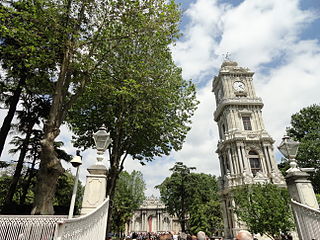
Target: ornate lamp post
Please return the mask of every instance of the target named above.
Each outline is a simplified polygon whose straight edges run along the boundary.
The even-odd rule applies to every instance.
[[[106,150],[113,140],[110,137],[110,132],[105,131],[107,130],[104,124],[103,124],[96,133],[93,134],[93,137],[96,145],[97,153],[97,165],[102,165],[103,155]]]
[[[285,159],[286,157],[289,161],[290,167],[287,171],[287,173],[292,172],[296,172],[301,171],[301,170],[297,168],[297,163],[295,158],[297,154],[299,145],[301,143],[292,140],[290,137],[285,135],[282,139],[282,141],[278,147],[279,151],[284,155]]]
[[[108,147],[112,143],[112,139],[110,137],[110,132],[108,133],[106,129],[105,125],[102,125],[97,132],[93,134],[94,141],[95,141],[97,152],[97,159],[96,163],[88,168],[89,175],[87,177],[83,200],[82,204],[81,215],[83,215],[93,211],[97,206],[103,202],[106,197],[107,179],[107,175],[108,171],[106,166],[102,162],[104,153]]]
[[[281,153],[290,161],[290,167],[287,171],[286,180],[289,192],[292,198],[296,201],[314,208],[319,209],[319,206],[316,199],[313,188],[309,179],[308,178],[310,175],[304,170],[309,170],[312,168],[304,169],[300,169],[297,167],[297,163],[295,158],[297,154],[299,143],[294,141],[287,136],[284,136],[278,148]]]
[[[82,160],[80,154],[80,150],[77,150],[76,154],[70,162],[74,168],[75,167],[77,169],[76,172],[76,174],[74,186],[71,200],[70,205],[68,219],[71,219],[73,215],[75,202],[76,198],[77,189],[78,185],[79,173],[79,167],[82,163]]]

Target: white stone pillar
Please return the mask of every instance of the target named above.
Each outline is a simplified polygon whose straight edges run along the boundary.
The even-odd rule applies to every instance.
[[[259,115],[260,119],[261,119],[261,123],[262,129],[265,129],[263,120],[262,115],[262,110],[260,109],[259,113],[258,111]]]
[[[236,147],[239,159],[240,171],[243,172],[245,167],[243,164],[244,163],[242,155],[240,150],[240,146],[237,145]]]
[[[271,148],[270,144],[268,147],[267,145],[267,151],[268,149],[267,153],[270,160],[271,169],[275,171],[277,170],[277,166],[275,160],[274,161],[274,156],[273,156],[270,148]]]
[[[229,169],[232,175],[235,174],[234,168],[231,155],[230,152],[230,148],[228,148],[227,151],[228,158],[229,164],[230,169]]]
[[[243,145],[242,144],[239,148],[241,149],[242,157],[243,157],[244,167],[248,170],[246,171],[251,172],[251,168],[248,158],[246,158],[246,155],[245,150]]]
[[[107,168],[103,165],[93,165],[87,169],[89,173],[89,175],[87,176],[85,188],[82,205],[81,211],[81,215],[84,215],[94,210],[104,201],[106,197],[107,177]]]
[[[140,230],[145,231],[146,225],[146,214],[143,210],[142,215],[142,229]]]
[[[286,180],[289,193],[292,199],[296,201],[309,206],[316,209],[319,209],[319,207],[313,188],[310,180],[308,180],[309,174],[305,172],[301,171],[294,171],[288,173],[285,178]]]
[[[263,149],[264,156],[267,168],[267,172],[270,173],[272,172],[272,169],[270,161],[267,150],[267,147],[264,145],[262,145]]]

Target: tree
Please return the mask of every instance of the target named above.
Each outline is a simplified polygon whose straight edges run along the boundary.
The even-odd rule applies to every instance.
[[[159,185],[155,187],[160,190],[161,198],[169,213],[178,217],[183,232],[187,231],[186,226],[189,225],[189,229],[192,233],[196,233],[201,230],[209,234],[213,233],[217,229],[221,228],[221,216],[220,209],[216,207],[220,205],[218,198],[217,179],[213,176],[201,173],[199,174],[190,172],[195,168],[190,168],[178,161],[170,170],[174,172]],[[189,222],[186,221],[189,216]],[[213,206],[216,208],[212,209]]]
[[[53,184],[62,170],[60,161],[55,155],[52,147],[53,141],[59,134],[59,127],[66,118],[70,109],[76,109],[74,104],[77,100],[92,103],[82,94],[90,92],[89,97],[110,94],[114,98],[97,100],[100,105],[103,100],[114,106],[109,116],[102,121],[96,111],[92,116],[89,108],[80,108],[80,113],[89,112],[83,115],[93,117],[94,124],[85,130],[85,135],[90,136],[86,131],[104,123],[111,129],[113,141],[112,152],[110,159],[111,166],[108,178],[108,193],[112,199],[115,182],[122,167],[121,161],[130,153],[134,158],[145,157],[150,160],[154,155],[168,154],[172,148],[179,149],[189,127],[185,126],[193,109],[194,87],[182,80],[181,75],[181,70],[174,66],[168,46],[177,35],[179,15],[176,4],[172,1],[168,3],[164,0],[132,1],[99,1],[89,2],[81,0],[70,1],[70,5],[56,6],[64,10],[62,16],[64,29],[62,42],[63,52],[57,75],[56,85],[48,120],[45,124],[38,185],[33,213],[51,213],[50,202],[46,199],[52,199],[55,189]],[[145,118],[146,122],[131,121],[136,118],[140,119],[149,113],[153,118]],[[150,134],[143,135],[138,134],[143,125],[145,130],[150,128]],[[161,105],[177,104],[177,107],[165,108],[156,108]],[[173,118],[167,128],[163,123],[165,118]],[[160,113],[164,111],[165,115],[156,116],[151,114],[156,110]],[[76,125],[72,128],[77,135],[81,125]],[[168,91],[167,98],[158,98],[157,92],[166,95]],[[150,104],[151,98],[158,101],[158,105]],[[153,143],[148,145],[139,144],[146,141]],[[82,114],[77,114],[74,118],[81,119]],[[140,56],[140,61],[130,61]],[[156,126],[159,131],[151,132]],[[167,134],[161,134],[164,127]],[[156,84],[164,84],[156,89]],[[166,67],[158,68],[159,64]],[[146,39],[153,39],[152,43]],[[133,104],[140,100],[140,104]],[[145,58],[141,57],[150,54]],[[103,92],[107,87],[108,91]],[[153,64],[153,68],[148,67]],[[162,81],[167,78],[167,82]]]
[[[216,177],[208,174],[200,173],[201,174],[192,173],[191,176],[190,189],[187,191],[191,191],[193,194],[193,201],[191,209],[189,222],[189,228],[191,233],[195,234],[200,231],[204,231],[208,235],[217,234],[218,231],[223,229],[223,225],[219,198],[218,191],[218,181]]]
[[[173,62],[170,50],[168,45],[173,43],[178,34],[178,22],[180,14],[176,4],[172,1],[167,2],[162,0],[151,0],[142,2],[137,2],[133,5],[129,4],[126,8],[130,14],[126,14],[123,19],[127,25],[121,26],[119,32],[123,31],[131,33],[129,38],[114,42],[109,61],[102,65],[103,69],[92,76],[95,80],[90,83],[83,93],[77,100],[68,115],[68,121],[75,136],[77,146],[89,147],[93,145],[92,134],[104,123],[111,132],[112,144],[109,148],[110,158],[110,170],[108,175],[107,194],[112,198],[116,181],[125,161],[127,156],[131,155],[134,160],[138,160],[142,163],[153,160],[155,156],[168,155],[172,149],[178,150],[182,147],[186,134],[190,128],[190,119],[196,107],[195,88],[191,82],[182,79],[181,70]]]
[[[118,233],[120,237],[125,229],[125,224],[129,221],[133,214],[135,210],[139,208],[143,202],[145,198],[144,192],[145,188],[145,183],[142,176],[141,172],[135,170],[130,174],[125,171],[121,172],[118,180],[116,184],[115,194],[113,200],[113,210],[111,218],[112,227],[111,225],[112,232]]]
[[[35,125],[40,123],[40,119],[46,117],[48,108],[50,106],[49,102],[41,98],[33,96],[31,94],[22,96],[23,101],[22,106],[23,106],[23,110],[18,111],[18,115],[17,118],[19,122],[18,126],[16,128],[21,134],[25,134],[25,138],[23,139],[19,136],[15,136],[11,142],[19,147],[16,149],[10,150],[10,153],[15,153],[20,150],[20,153],[16,167],[9,189],[7,193],[6,200],[3,209],[6,209],[11,205],[13,196],[16,190],[17,185],[20,178],[24,163],[26,157],[29,150],[30,141],[34,133],[38,131],[33,129]]]
[[[273,184],[255,184],[251,185],[247,185],[236,187],[232,192],[235,203],[235,207],[234,210],[239,219],[244,222],[251,232],[255,233],[264,234],[273,239],[280,239],[280,233],[292,230],[294,226],[293,222],[293,218],[289,204],[290,201],[287,189],[279,187]]]
[[[296,158],[299,166],[302,167],[314,167],[318,172],[311,174],[311,179],[314,189],[316,193],[320,193],[320,135],[320,105],[315,104],[308,107],[301,109],[298,113],[291,115],[291,127],[287,131],[288,135],[294,138],[295,140],[300,142],[298,153]]]

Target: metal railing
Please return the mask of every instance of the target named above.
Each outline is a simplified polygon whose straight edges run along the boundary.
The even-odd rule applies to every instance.
[[[78,218],[68,219],[58,222],[58,227],[57,227],[54,240],[106,240],[106,231],[108,214],[109,202],[109,196],[103,203],[92,212],[86,215],[82,216]]]
[[[103,203],[92,212],[86,215],[76,218],[66,219],[67,216],[53,216],[35,215],[37,216],[29,215],[0,215],[0,240],[106,240],[106,232],[109,202],[109,196]]]
[[[38,215],[0,215],[0,239],[3,240],[51,240],[53,237],[57,226],[57,222],[62,220],[66,218],[66,216],[56,216],[48,215],[50,216]]]
[[[291,200],[291,203],[293,211],[297,226],[297,228],[300,240],[319,240],[320,238],[320,211],[316,209],[310,207],[306,205],[300,203],[293,200]]]

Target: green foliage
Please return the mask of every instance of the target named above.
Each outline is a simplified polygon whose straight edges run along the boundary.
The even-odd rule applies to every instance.
[[[291,117],[291,127],[287,130],[288,134],[296,140],[300,142],[298,153],[296,158],[300,167],[313,167],[319,171],[311,175],[311,179],[314,189],[316,193],[320,193],[320,135],[320,105],[315,104],[308,107],[302,109]]]
[[[316,198],[318,203],[320,204],[320,194],[316,194]]]
[[[145,188],[145,183],[142,176],[141,172],[135,170],[130,174],[125,171],[120,173],[119,178],[116,185],[114,199],[113,197],[113,202],[112,221],[111,219],[112,227],[112,231],[116,233],[124,232],[125,228],[125,223],[130,220],[135,210],[139,208],[145,198],[144,192]]]
[[[161,198],[170,214],[178,217],[182,230],[185,231],[184,227],[185,223],[189,226],[189,230],[194,234],[201,230],[210,235],[222,226],[221,219],[220,204],[218,198],[218,194],[217,179],[213,176],[201,173],[191,173],[192,168],[190,168],[180,162],[177,162],[174,167],[170,169],[173,173],[159,185],[155,187],[160,190]],[[187,221],[188,215],[190,220]]]
[[[92,133],[104,123],[111,132],[111,136],[114,141],[112,150],[115,155],[130,154],[134,159],[150,161],[155,156],[168,155],[172,149],[179,150],[182,146],[183,141],[187,132],[190,128],[190,118],[193,114],[197,102],[195,98],[195,87],[191,82],[183,80],[181,76],[181,69],[174,65],[168,44],[172,44],[177,36],[179,16],[179,11],[173,1],[167,3],[163,0],[153,0],[134,3],[128,1],[119,3],[125,5],[129,12],[120,17],[125,23],[115,27],[116,31],[110,33],[112,51],[108,52],[108,61],[102,64],[101,68],[92,76],[94,80],[86,88],[83,94],[78,100],[69,115],[69,122],[74,132],[77,145],[88,147],[93,145]],[[119,32],[129,33],[130,38],[117,39]]]
[[[8,187],[10,184],[12,177],[9,176],[5,174],[1,176],[0,177],[0,205],[1,207],[4,203],[5,199],[8,189]]]
[[[68,170],[64,174],[59,177],[58,182],[56,195],[54,201],[54,206],[61,208],[60,214],[67,214],[71,199],[74,183],[74,177]],[[25,185],[30,172],[25,169],[20,179],[15,193],[13,199],[12,205],[19,209],[24,206],[31,207],[34,199],[34,188],[36,181],[36,174],[33,173],[31,183],[27,191],[27,195],[25,201],[21,204],[21,199],[23,195]],[[0,177],[0,207],[4,204],[5,197],[6,195],[12,179],[12,176],[5,173]],[[75,207],[78,210],[80,210],[84,188],[79,181]],[[24,214],[30,213],[24,209]]]
[[[57,30],[58,26],[53,18],[56,13],[52,8],[48,8],[48,1],[37,0],[33,1],[19,1],[1,3],[0,8],[0,56],[2,68],[7,71],[6,85],[7,83],[6,91],[16,87],[20,79],[25,79],[28,86],[28,91],[39,91],[40,88],[45,94],[50,88],[50,83],[48,80],[51,74],[51,71],[55,70],[57,57],[61,51],[61,45],[58,40],[60,36]]]
[[[66,209],[70,208],[69,207],[72,195],[74,183],[75,183],[75,178],[71,173],[70,171],[66,171],[63,175],[60,176],[58,180],[57,189],[54,200],[54,206],[64,207]],[[79,180],[78,185],[76,198],[75,205],[75,210],[76,210],[75,214],[79,214],[80,212],[82,202],[82,198],[84,191],[84,187],[82,186],[80,181]]]
[[[279,187],[273,184],[254,184],[252,185],[247,185],[235,188],[232,193],[235,201],[235,212],[241,221],[243,221],[252,233],[260,233],[261,235],[265,234],[274,239],[279,236],[281,231],[283,232],[294,229],[293,218],[289,204],[289,197],[287,189]]]

